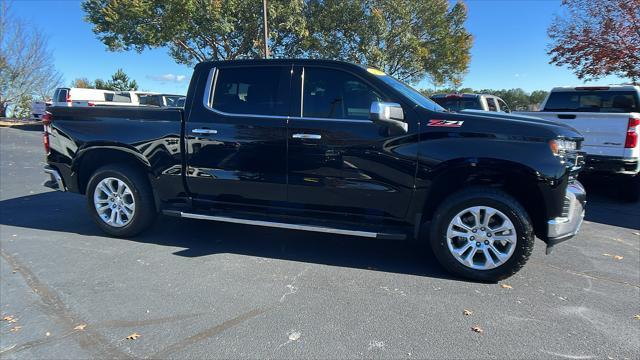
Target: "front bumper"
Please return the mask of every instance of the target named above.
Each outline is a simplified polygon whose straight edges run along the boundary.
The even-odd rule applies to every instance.
[[[582,224],[585,213],[586,197],[586,193],[584,188],[580,182],[576,181],[568,185],[565,195],[565,199],[562,216],[549,220],[548,223],[547,241],[548,251],[556,244],[574,237],[578,232]]]
[[[49,165],[44,165],[44,172],[50,176],[50,179],[44,182],[43,186],[56,190],[63,191],[67,191],[63,180],[58,170],[53,167]]]

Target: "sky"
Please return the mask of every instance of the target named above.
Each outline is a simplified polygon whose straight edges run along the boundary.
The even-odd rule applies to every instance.
[[[548,41],[546,31],[554,16],[560,12],[560,0],[469,0],[466,27],[474,38],[469,69],[461,86],[477,89],[497,89],[522,88],[526,91],[548,90],[555,86],[583,84],[570,70],[549,64],[549,57],[546,53]],[[12,4],[12,13],[28,24],[44,31],[48,36],[56,67],[64,76],[65,84],[70,84],[73,79],[83,77],[93,80],[97,78],[108,79],[118,68],[122,68],[130,77],[136,80],[142,90],[181,94],[186,93],[193,68],[178,64],[169,56],[166,49],[154,49],[141,52],[110,52],[93,34],[91,25],[83,20],[84,14],[80,7],[80,1],[32,0],[15,0]],[[626,80],[611,76],[590,82],[590,84],[605,84],[620,83]],[[429,82],[423,81],[416,87],[423,88],[434,88]]]

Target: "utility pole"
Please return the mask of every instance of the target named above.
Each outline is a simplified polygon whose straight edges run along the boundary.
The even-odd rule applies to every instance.
[[[268,59],[270,56],[268,42],[269,38],[268,33],[267,12],[267,0],[263,0],[263,13],[264,33],[264,51],[265,59]]]

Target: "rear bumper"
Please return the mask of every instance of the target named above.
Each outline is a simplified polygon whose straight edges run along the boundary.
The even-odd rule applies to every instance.
[[[56,190],[63,191],[67,191],[63,180],[58,170],[53,167],[49,165],[45,165],[44,172],[50,176],[50,179],[45,181],[43,184],[43,186]]]
[[[563,213],[561,217],[557,217],[548,221],[547,244],[549,248],[561,242],[572,238],[577,234],[582,224],[585,213],[586,197],[586,193],[583,186],[577,181],[567,186],[565,194],[565,201],[563,209]]]
[[[597,172],[604,173],[623,174],[636,175],[640,170],[640,168],[638,159],[628,158],[609,156],[587,155],[583,172]]]

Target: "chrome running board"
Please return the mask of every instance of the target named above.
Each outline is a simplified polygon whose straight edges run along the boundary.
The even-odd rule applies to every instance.
[[[221,222],[241,224],[266,227],[278,228],[305,231],[362,237],[369,238],[392,239],[404,239],[407,235],[392,233],[393,234],[365,231],[353,230],[336,228],[324,226],[278,222],[270,221],[249,219],[237,217],[192,213],[172,210],[166,210],[162,212],[167,215],[185,218],[197,219]]]

